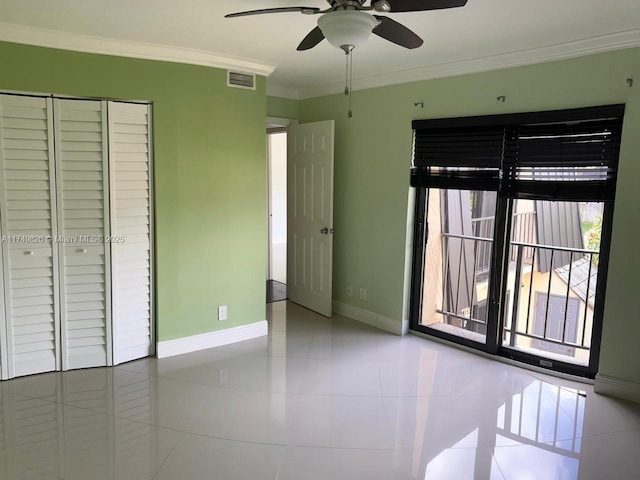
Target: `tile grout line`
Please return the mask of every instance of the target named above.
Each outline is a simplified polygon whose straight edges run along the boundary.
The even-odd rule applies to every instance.
[[[499,463],[497,458],[495,456],[495,449],[491,451],[491,455],[499,471],[502,478],[502,480],[506,480],[506,475],[505,475],[503,470]]]
[[[178,440],[174,446],[171,449],[169,453],[162,462],[160,466],[157,468],[152,477],[152,480],[158,480],[161,471],[164,466],[177,447],[181,440]]]

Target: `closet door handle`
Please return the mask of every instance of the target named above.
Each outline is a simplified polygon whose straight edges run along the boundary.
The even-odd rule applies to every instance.
[[[25,255],[32,256],[34,255],[34,251],[25,251]]]
[[[78,249],[78,253],[87,253],[87,249],[85,248],[81,248],[83,249]]]

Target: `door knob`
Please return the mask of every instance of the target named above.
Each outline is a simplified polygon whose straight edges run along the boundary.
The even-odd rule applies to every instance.
[[[325,228],[321,229],[320,233],[324,235],[327,235],[329,232],[329,230],[326,226]]]
[[[27,251],[26,250],[25,255],[32,256],[34,255],[34,252],[32,251]]]

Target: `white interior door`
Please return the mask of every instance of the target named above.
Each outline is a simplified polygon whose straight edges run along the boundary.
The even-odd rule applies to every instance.
[[[110,278],[110,244],[105,240],[110,236],[109,218],[106,102],[55,99],[56,162],[60,242],[58,244],[61,269],[60,295],[61,312],[62,370],[110,365],[112,361],[111,357]]]
[[[56,236],[56,216],[53,143],[53,119],[51,99],[22,96],[0,95],[0,204],[2,231],[2,259],[5,303],[6,351],[4,356],[7,378],[56,370],[60,367],[59,345],[60,337],[57,289],[58,277],[58,254],[51,239]]]
[[[109,124],[112,234],[118,242],[112,244],[113,309],[114,365],[154,354],[152,302],[152,235],[150,145],[150,107],[146,105],[109,102]]]
[[[287,253],[287,293],[290,300],[330,318],[332,311],[333,186],[334,148],[334,120],[289,126],[287,147],[288,157],[287,208],[288,212]]]

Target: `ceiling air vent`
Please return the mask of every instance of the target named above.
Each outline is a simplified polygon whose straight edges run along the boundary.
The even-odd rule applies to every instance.
[[[256,77],[252,74],[248,74],[230,71],[227,71],[227,84],[229,87],[242,88],[246,89],[255,90],[255,81]]]

